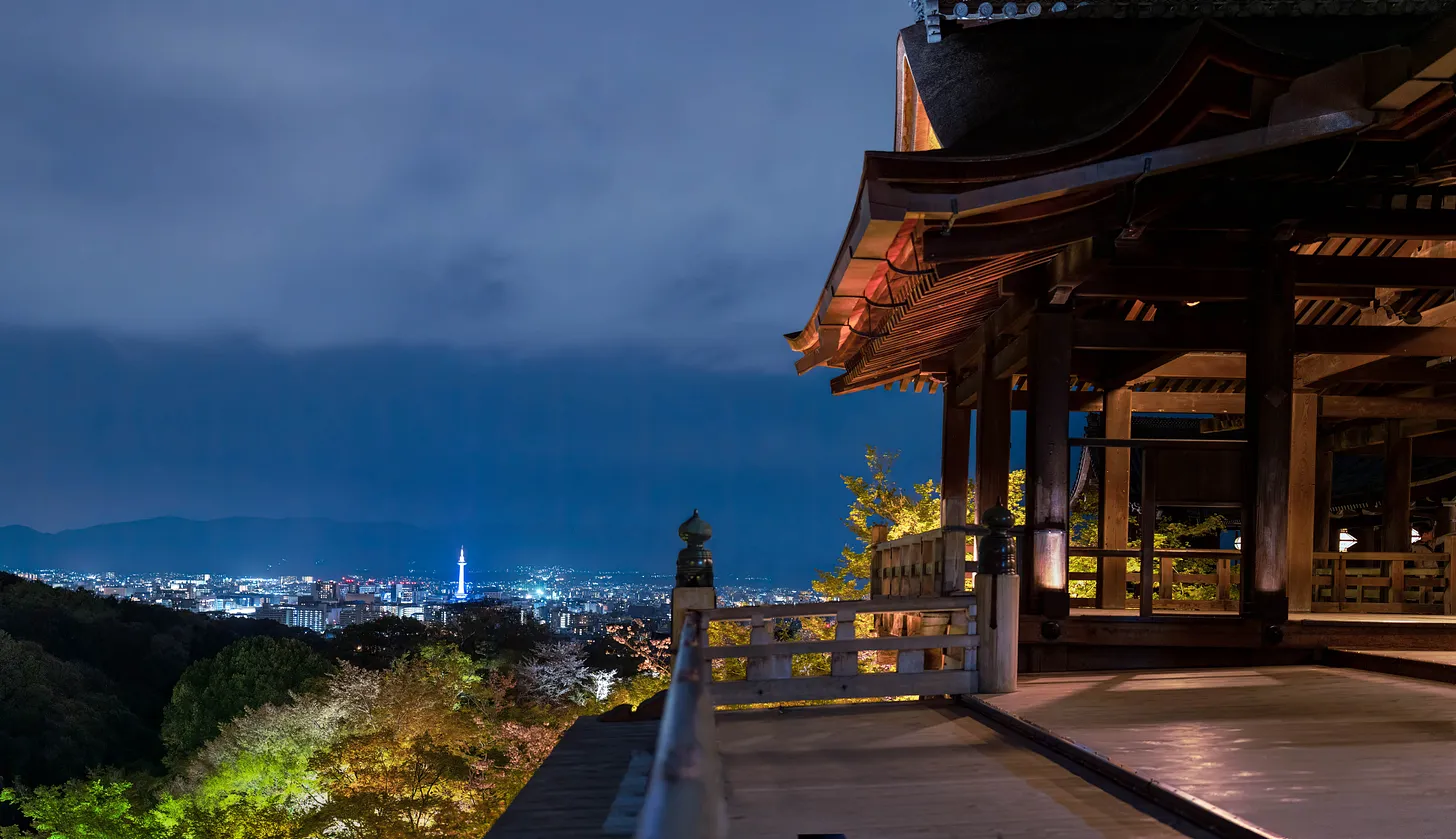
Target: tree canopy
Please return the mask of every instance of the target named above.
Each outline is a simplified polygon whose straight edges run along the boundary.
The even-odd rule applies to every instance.
[[[164,713],[161,730],[169,761],[175,765],[218,734],[221,726],[251,709],[287,701],[292,692],[309,686],[329,671],[329,662],[300,641],[255,636],[235,642],[215,656],[192,664],[182,674],[173,691],[172,700]]]

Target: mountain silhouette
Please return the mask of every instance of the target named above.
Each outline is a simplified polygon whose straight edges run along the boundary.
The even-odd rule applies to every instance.
[[[331,577],[346,574],[390,575],[409,574],[441,579],[453,576],[460,541],[449,535],[402,523],[353,523],[313,518],[266,519],[240,517],[201,521],[172,517],[163,517],[47,533],[22,526],[0,527],[0,567],[19,570],[60,569],[85,572],[211,574],[231,576],[261,576],[308,575]]]

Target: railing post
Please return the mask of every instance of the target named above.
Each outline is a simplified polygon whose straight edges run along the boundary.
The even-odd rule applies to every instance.
[[[687,545],[678,553],[675,584],[671,597],[671,613],[672,621],[671,650],[675,657],[682,630],[684,617],[690,611],[710,610],[716,607],[716,591],[714,587],[712,554],[704,545],[712,536],[711,526],[701,518],[695,508],[692,516],[678,528],[678,535]],[[706,639],[707,626],[703,625],[702,630]]]
[[[981,639],[977,663],[979,672],[979,693],[1006,693],[1015,691],[1017,685],[1019,624],[1020,616],[1020,579],[1017,573],[1014,542],[1008,531],[1015,521],[1012,514],[1003,507],[995,507],[984,512],[982,524],[989,531],[978,539],[975,591],[977,596],[977,633]]]
[[[884,524],[873,524],[870,528],[870,574],[867,597],[873,599],[888,595],[888,582],[884,574],[885,556],[881,545],[888,540],[888,526]],[[874,636],[881,637],[888,634],[885,616],[876,614],[872,618]],[[889,660],[882,652],[876,655],[881,664],[888,664]]]

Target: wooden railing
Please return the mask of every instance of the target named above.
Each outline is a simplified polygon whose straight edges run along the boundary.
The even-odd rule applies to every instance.
[[[1313,595],[1312,610],[1316,612],[1346,612],[1456,615],[1456,598],[1452,597],[1452,555],[1448,553],[1372,552],[1314,552],[1313,557]]]
[[[707,640],[707,623],[700,614],[690,612],[685,616],[643,806],[639,816],[635,839],[720,839],[727,835],[726,799],[721,759],[717,744],[713,702],[708,689],[711,673],[705,651]]]
[[[709,647],[704,654],[707,660],[746,659],[746,679],[711,682],[710,692],[714,705],[733,705],[792,701],[974,693],[977,689],[976,650],[979,640],[975,632],[976,599],[968,594],[946,597],[890,598],[783,605],[762,605],[715,609],[700,613],[705,622],[727,621],[750,624],[749,644]],[[780,642],[774,639],[774,622],[781,618],[834,617],[836,639]],[[919,620],[914,634],[855,637],[855,616],[862,614],[912,615]],[[829,653],[830,676],[792,676],[793,655]],[[861,673],[858,654],[865,651],[885,651],[895,654],[894,673]]]
[[[870,598],[889,597],[932,597],[966,590],[964,552],[958,554],[963,559],[958,563],[953,560],[948,563],[945,536],[943,529],[936,529],[873,545],[871,561]],[[965,539],[963,532],[959,537]]]
[[[1239,606],[1233,590],[1238,578],[1237,564],[1241,557],[1241,551],[1220,549],[1154,548],[1153,586],[1145,589],[1142,584],[1144,576],[1141,572],[1126,571],[1123,576],[1133,587],[1140,611],[1149,615],[1153,609],[1189,611],[1238,611]],[[1069,558],[1100,558],[1103,563],[1122,562],[1141,556],[1141,548],[1113,549],[1074,547],[1068,549]],[[1213,587],[1211,598],[1174,597],[1180,584],[1199,584]],[[1214,561],[1214,573],[1196,573],[1177,570],[1177,560]],[[1069,581],[1090,581],[1100,586],[1105,572],[1069,572]],[[1099,593],[1089,598],[1072,598],[1072,606],[1095,607],[1099,602]]]

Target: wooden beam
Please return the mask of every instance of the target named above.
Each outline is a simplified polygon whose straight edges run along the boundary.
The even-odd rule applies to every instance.
[[[1375,455],[1382,454],[1388,425],[1382,422],[1341,428],[1326,437],[1326,442],[1334,452],[1359,452]],[[1456,430],[1456,424],[1446,420],[1416,419],[1405,419],[1400,422],[1399,429],[1400,436],[1418,438],[1449,431]]]
[[[1378,360],[1363,366],[1350,368],[1318,380],[1317,384],[1324,386],[1343,383],[1423,384],[1456,383],[1456,363],[1446,363],[1432,366],[1425,358],[1388,358]]]
[[[1126,220],[1126,210],[1118,200],[1102,200],[1092,205],[1039,220],[1034,224],[977,224],[961,222],[953,226],[948,235],[934,230],[923,238],[923,260],[932,264],[993,257],[1064,246],[1110,230],[1120,229]]]
[[[974,368],[983,368],[995,353],[988,353],[988,347],[995,347],[1001,335],[1022,332],[1034,308],[1034,301],[1026,298],[1012,297],[1005,302],[960,345],[951,354],[948,369],[964,371]],[[960,380],[957,404],[966,407],[970,407],[980,387],[981,377],[967,375]]]
[[[1341,396],[1324,396],[1320,398],[1321,416],[1348,419],[1372,418],[1387,419],[1439,420],[1456,419],[1456,398],[1438,398],[1426,399],[1406,397]]]
[[[1372,287],[1391,288],[1451,290],[1456,288],[1456,259],[1302,255],[1297,255],[1290,258],[1290,268],[1294,272],[1297,295],[1299,286],[1304,284],[1348,287],[1359,289]]]
[[[1022,369],[1027,363],[1030,344],[1030,340],[1026,332],[1014,338],[1007,346],[996,353],[989,364],[985,365],[991,377],[997,379],[1005,378]]]
[[[1312,353],[1343,354],[1385,356],[1418,356],[1433,357],[1456,356],[1456,328],[1420,325],[1403,327],[1383,326],[1299,326],[1296,332],[1296,346],[1299,352]]]
[[[1183,353],[1201,351],[1241,352],[1247,342],[1244,325],[1206,318],[1168,318],[1147,322],[1112,320],[1077,320],[1072,322],[1073,348],[1080,350],[1135,350]]]
[[[1240,268],[1197,268],[1182,266],[1118,265],[1101,269],[1076,289],[1075,296],[1082,300],[1132,299],[1154,302],[1240,301],[1247,298],[1251,272]]]
[[[1352,372],[1383,359],[1382,354],[1357,354],[1354,350],[1339,356],[1325,356],[1315,355],[1296,361],[1296,385],[1307,386],[1330,378],[1339,374]],[[1429,309],[1422,313],[1421,325],[1430,328],[1456,324],[1456,300]],[[1410,328],[1398,319],[1377,314],[1373,311],[1362,314],[1362,324],[1366,326],[1381,325],[1399,329]]]
[[[1456,240],[1456,212],[1437,210],[1351,210],[1337,209],[1310,216],[1297,222],[1299,234],[1333,238],[1375,238],[1444,241]]]
[[[1027,527],[1032,550],[1029,612],[1053,619],[1066,618],[1069,609],[1067,556],[1069,481],[1068,415],[1072,317],[1070,311],[1035,313],[1028,331],[1030,341],[1027,362],[1030,397],[1027,422]]]
[[[1131,448],[1108,448],[1104,450],[1101,484],[1099,547],[1124,550],[1128,545]],[[1100,557],[1098,561],[1097,595],[1099,609],[1126,609],[1126,564],[1125,560]],[[1123,440],[1131,437],[1132,402],[1130,390],[1120,388],[1103,394],[1104,437]]]
[[[1320,354],[1347,354],[1360,357],[1357,364],[1337,365],[1327,370],[1312,370],[1308,364],[1302,368],[1300,378],[1306,382],[1315,381],[1389,356],[1456,357],[1456,328],[1423,325],[1400,327],[1352,326],[1294,326],[1294,346],[1298,352]],[[1245,337],[1242,325],[1213,320],[1176,318],[1149,322],[1078,320],[1073,322],[1073,347],[1079,350],[1132,350],[1174,352],[1214,351],[1233,352]]]
[[[1246,362],[1243,355],[1218,355],[1202,353],[1189,353],[1149,371],[1144,378],[1158,378],[1241,379],[1245,377]]]
[[[1412,467],[1412,438],[1400,436],[1398,424],[1387,424],[1385,451],[1385,484],[1381,515],[1382,521],[1381,550],[1389,552],[1408,552],[1411,546],[1410,533],[1411,525],[1410,510]]]
[[[1287,544],[1287,577],[1288,607],[1291,612],[1307,612],[1311,610],[1313,561],[1316,533],[1318,491],[1318,395],[1310,391],[1296,391],[1293,396],[1290,448],[1291,452],[1289,486],[1287,504],[1288,515]],[[1326,502],[1326,519],[1329,508]]]

